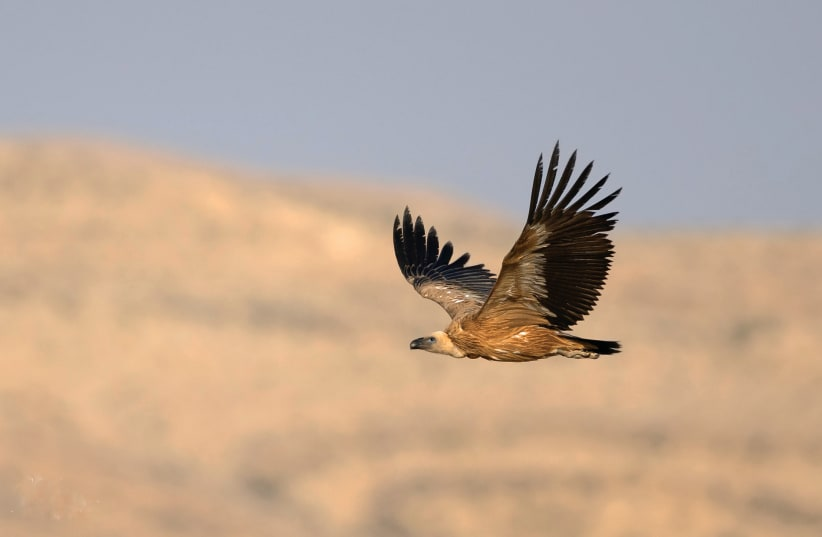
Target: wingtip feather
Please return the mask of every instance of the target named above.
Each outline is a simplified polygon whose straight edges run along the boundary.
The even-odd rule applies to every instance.
[[[535,220],[535,215],[538,219],[537,202],[542,181],[543,171],[543,154],[540,153],[536,167],[534,177],[527,221],[529,223]]]

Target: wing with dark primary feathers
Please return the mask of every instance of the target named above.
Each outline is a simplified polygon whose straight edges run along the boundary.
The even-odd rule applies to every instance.
[[[583,318],[596,304],[608,272],[613,254],[613,245],[606,233],[614,228],[616,212],[596,214],[616,198],[621,188],[595,202],[585,206],[601,189],[608,179],[608,174],[586,190],[582,191],[594,163],[587,164],[576,180],[571,181],[576,159],[576,150],[558,178],[559,149],[558,142],[551,156],[544,185],[541,154],[536,168],[527,222],[519,238],[504,259],[497,283],[477,318],[495,318],[512,326],[536,323],[546,325],[559,330],[567,330]]]
[[[447,242],[440,251],[438,238],[435,228],[431,227],[426,237],[424,225],[420,216],[414,222],[407,206],[401,224],[399,216],[395,218],[393,236],[396,258],[403,275],[423,297],[434,301],[444,308],[452,318],[459,318],[478,311],[484,303],[495,283],[495,276],[481,264],[465,266],[470,257],[467,252],[452,262],[453,248],[451,242]]]

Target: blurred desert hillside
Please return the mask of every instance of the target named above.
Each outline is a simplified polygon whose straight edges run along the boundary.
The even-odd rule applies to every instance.
[[[33,139],[0,141],[0,536],[284,535],[293,536],[822,536],[822,232],[642,232],[617,228],[615,264],[599,305],[574,332],[586,337],[621,340],[624,353],[594,361],[555,359],[525,364],[459,360],[408,350],[409,340],[447,325],[447,315],[404,283],[393,257],[390,225],[406,203],[456,246],[495,271],[521,225],[427,192],[319,178],[264,176],[148,151],[102,143]]]

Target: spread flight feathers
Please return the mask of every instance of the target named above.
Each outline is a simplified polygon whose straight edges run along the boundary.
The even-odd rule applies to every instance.
[[[393,237],[396,257],[403,275],[420,295],[437,303],[450,315],[452,321],[446,329],[412,341],[410,347],[457,357],[481,358],[500,361],[530,361],[557,355],[575,358],[596,358],[600,355],[620,352],[618,342],[584,339],[564,333],[591,311],[598,300],[611,264],[613,245],[607,235],[615,225],[617,212],[599,212],[617,197],[621,188],[592,202],[608,180],[607,175],[586,189],[593,163],[588,163],[573,181],[577,152],[572,153],[563,170],[559,173],[559,144],[553,150],[543,182],[543,160],[541,154],[535,172],[527,220],[519,237],[503,260],[498,277],[481,264],[467,265],[470,257],[467,252],[453,261],[454,248],[449,241],[440,248],[438,235],[433,227],[426,233],[421,217],[414,219],[406,206],[402,219],[395,217]]]

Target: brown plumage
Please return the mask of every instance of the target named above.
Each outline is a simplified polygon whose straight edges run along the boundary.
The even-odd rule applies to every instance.
[[[446,329],[412,341],[409,347],[452,356],[504,361],[530,361],[558,355],[574,358],[596,358],[600,355],[620,352],[618,342],[584,339],[564,333],[591,311],[598,299],[610,266],[614,246],[606,234],[614,228],[616,212],[596,214],[620,194],[621,188],[586,206],[607,182],[608,174],[580,195],[593,166],[590,162],[575,181],[571,181],[576,159],[575,151],[558,178],[559,148],[557,143],[551,156],[544,184],[542,154],[537,163],[527,221],[518,239],[505,257],[498,278],[481,264],[468,266],[468,252],[452,262],[453,246],[449,241],[440,249],[436,230],[432,226],[427,235],[421,218],[413,219],[407,206],[402,217],[396,216],[393,233],[396,258],[403,274],[421,296],[437,302],[453,319]]]

